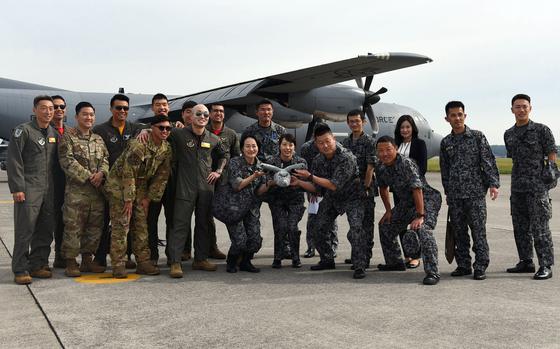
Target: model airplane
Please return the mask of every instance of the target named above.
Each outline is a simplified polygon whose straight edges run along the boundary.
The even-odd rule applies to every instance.
[[[375,92],[370,91],[374,75],[426,63],[433,61],[429,57],[408,53],[386,53],[384,54],[371,54],[240,83],[185,96],[170,96],[170,117],[179,121],[181,106],[187,100],[193,100],[198,103],[206,103],[219,102],[224,105],[226,113],[225,119],[228,126],[240,133],[248,126],[256,121],[255,104],[264,97],[273,101],[274,113],[273,120],[291,130],[300,145],[310,137],[312,128],[316,121],[320,120],[328,122],[338,138],[345,137],[349,132],[345,123],[347,112],[353,109],[363,109],[369,121],[365,131],[376,136],[393,134],[396,121],[402,114],[409,114],[415,119],[419,132],[419,137],[426,141],[429,158],[438,154],[441,137],[433,131],[424,117],[414,109],[397,104],[379,103],[380,95],[388,90],[384,87]],[[54,95],[62,95],[66,99],[68,116],[73,115],[74,106],[81,101],[88,101],[95,106],[97,113],[97,123],[105,120],[104,115],[109,115],[109,101],[114,93],[99,93],[77,92],[13,80],[0,78],[0,137],[4,146],[8,140],[14,127],[31,119],[32,102],[34,97],[41,94]],[[141,122],[152,116],[150,105],[152,95],[140,94],[127,94],[130,98],[129,120]],[[354,79],[357,86],[351,86],[340,83]],[[68,124],[73,126],[74,118],[68,117]],[[118,92],[125,92],[121,87]],[[365,77],[365,83],[361,80]]]

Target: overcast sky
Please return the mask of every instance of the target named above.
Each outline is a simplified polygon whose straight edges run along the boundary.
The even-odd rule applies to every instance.
[[[435,132],[446,134],[450,129],[444,118],[444,105],[448,100],[459,99],[466,104],[467,124],[486,133],[491,144],[503,144],[503,132],[515,122],[510,110],[510,99],[516,92],[528,93],[533,99],[533,120],[547,124],[553,130],[556,140],[560,144],[560,117],[557,106],[560,99],[560,25],[558,19],[560,4],[556,1],[340,1],[292,1],[146,1],[142,0],[120,1],[47,1],[3,1],[3,15],[0,24],[0,76],[78,91],[116,92],[118,87],[125,87],[127,92],[146,93],[188,94],[216,87],[348,58],[369,52],[409,52],[427,55],[433,59],[432,63],[380,75],[375,78],[372,91],[384,86],[390,90],[382,98],[382,102],[394,102],[415,108],[427,118]]]

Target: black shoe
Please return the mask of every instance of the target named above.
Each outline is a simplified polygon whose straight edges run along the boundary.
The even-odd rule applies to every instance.
[[[304,253],[303,257],[306,258],[311,258],[315,256],[315,249],[310,248]]]
[[[353,264],[351,259],[349,258],[348,258],[344,260],[344,263],[347,264]]]
[[[533,278],[536,280],[543,280],[551,278],[553,274],[552,271],[553,270],[549,267],[544,266],[546,267],[541,266],[538,271],[534,274]]]
[[[334,260],[330,260],[332,261],[321,261],[317,264],[310,267],[310,270],[318,271],[319,270],[324,270],[335,269],[335,264]]]
[[[378,264],[377,268],[381,271],[405,271],[406,269],[406,267],[404,263],[402,262],[394,264]]]
[[[486,275],[484,270],[475,270],[474,272],[473,279],[476,280],[484,280],[486,279]]]
[[[451,274],[452,277],[456,277],[470,275],[472,274],[472,269],[463,267],[457,267]]]
[[[107,266],[107,263],[106,256],[99,256],[101,257],[95,256],[93,260],[93,264],[94,263],[101,266]]]
[[[272,264],[272,268],[279,269],[282,267],[281,262],[281,260],[275,259],[274,259]]]
[[[300,260],[298,259],[294,260],[292,260],[292,268],[301,268],[302,266],[302,264]]]
[[[352,265],[350,269],[352,270],[356,270],[356,269],[355,265]],[[370,264],[368,263],[365,269],[366,269],[370,268]]]
[[[254,254],[252,253],[243,253],[243,258],[239,266],[239,270],[241,271],[245,271],[253,273],[259,273],[260,269],[255,267],[251,262],[252,259]]]
[[[531,273],[535,272],[535,266],[532,260],[525,260],[517,263],[515,267],[509,268],[506,271],[509,273]]]
[[[436,285],[439,281],[440,278],[439,275],[432,273],[430,273],[426,275],[426,276],[423,280],[423,284],[426,285]]]
[[[235,273],[238,271],[237,266],[237,262],[239,255],[234,255],[230,253],[228,253],[226,260],[227,265],[226,267],[226,271],[229,273]]]
[[[366,274],[364,269],[357,269],[354,271],[353,278],[356,279],[361,279],[365,278]]]

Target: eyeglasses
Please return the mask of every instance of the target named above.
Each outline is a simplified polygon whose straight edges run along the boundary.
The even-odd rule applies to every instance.
[[[54,110],[61,109],[59,110],[64,110],[66,107],[67,106],[63,104],[59,105],[56,105],[56,103],[54,106]]]
[[[157,126],[158,129],[162,132],[166,131],[169,132],[173,129],[172,128],[171,126]]]
[[[129,106],[114,106],[113,108],[116,110],[120,111],[125,110],[123,111],[127,111],[129,110]]]
[[[209,117],[209,113],[207,112],[197,112],[194,114],[198,117],[205,116],[203,117],[207,118]]]

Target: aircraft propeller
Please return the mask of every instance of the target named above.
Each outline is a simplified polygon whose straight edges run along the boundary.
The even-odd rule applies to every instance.
[[[373,75],[366,76],[365,85],[364,85],[361,78],[356,78],[355,80],[359,88],[363,90],[365,94],[364,103],[362,109],[367,116],[370,122],[371,127],[373,132],[372,136],[376,137],[379,131],[379,125],[375,116],[373,110],[371,106],[376,103],[381,99],[379,95],[388,91],[384,86],[375,92],[371,92],[370,89],[373,79]]]

